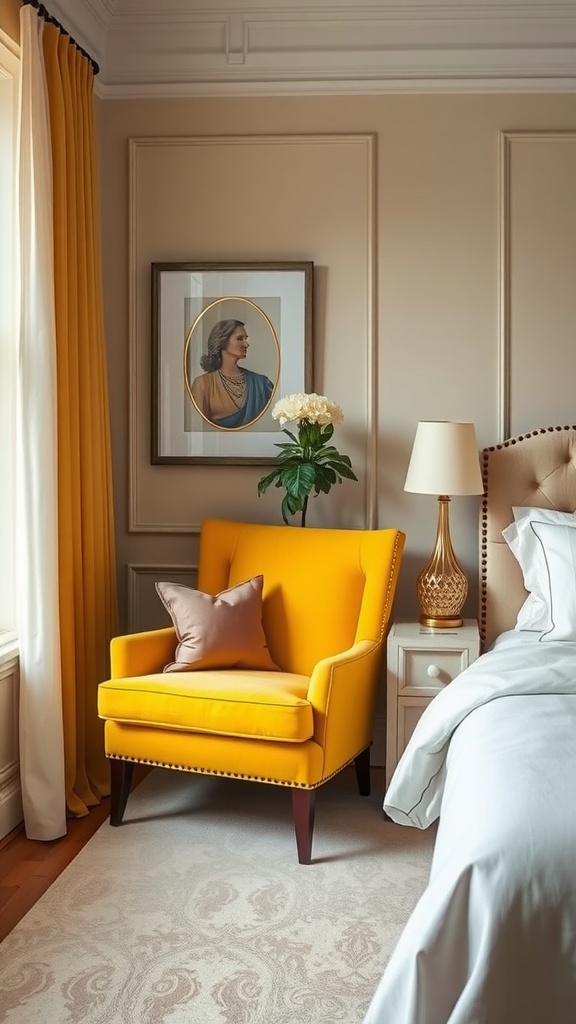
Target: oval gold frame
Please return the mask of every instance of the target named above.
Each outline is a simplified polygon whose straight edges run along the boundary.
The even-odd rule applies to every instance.
[[[183,356],[183,373],[186,390],[195,409],[204,421],[216,430],[228,432],[240,431],[255,423],[263,416],[270,406],[275,395],[280,374],[281,360],[281,351],[276,331],[270,319],[264,311],[250,299],[242,296],[223,296],[208,304],[195,319],[186,337]],[[268,401],[256,418],[238,427],[222,427],[204,415],[193,398],[187,365],[190,343],[195,329],[205,315],[215,306],[228,301],[243,302],[253,307],[264,319],[272,335],[276,349],[277,357],[277,372],[272,392]]]

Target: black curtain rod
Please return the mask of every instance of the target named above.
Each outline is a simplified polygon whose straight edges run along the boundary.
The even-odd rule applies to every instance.
[[[36,0],[22,0],[22,6],[30,5],[37,10],[40,16],[47,22],[52,24],[58,28],[64,35],[68,36],[71,42],[78,50],[90,63],[92,67],[94,75],[98,74],[100,69],[98,64],[87,52],[70,34],[54,16],[49,13],[44,4]]]

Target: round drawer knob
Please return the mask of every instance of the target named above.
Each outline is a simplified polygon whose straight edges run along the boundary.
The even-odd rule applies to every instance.
[[[427,673],[429,677],[434,678],[438,678],[441,671],[439,667],[433,664],[430,664],[427,669]]]

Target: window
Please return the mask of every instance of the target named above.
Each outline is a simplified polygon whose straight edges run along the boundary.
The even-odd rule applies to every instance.
[[[16,207],[17,197],[16,174],[17,160],[19,61],[15,53],[0,39],[0,643],[14,637],[16,624],[15,574],[15,496],[16,442],[15,423],[19,296],[19,278]]]

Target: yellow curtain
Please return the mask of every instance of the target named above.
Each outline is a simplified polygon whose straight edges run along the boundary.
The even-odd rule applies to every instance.
[[[97,686],[108,675],[109,641],[118,629],[109,411],[102,294],[99,190],[93,112],[93,72],[91,62],[56,25],[46,23],[43,32],[53,163],[58,450],[58,526],[62,687],[67,809],[70,815],[82,816],[109,791],[108,767],[104,753],[102,724],[97,717]]]

